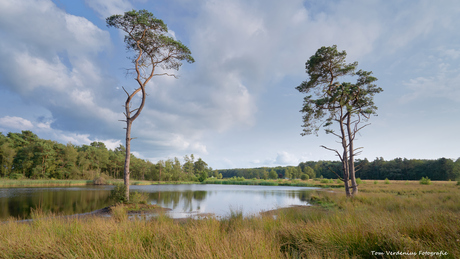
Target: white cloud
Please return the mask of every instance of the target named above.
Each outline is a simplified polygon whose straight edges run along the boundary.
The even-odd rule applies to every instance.
[[[0,119],[0,126],[2,126],[8,129],[21,130],[30,130],[34,127],[32,123],[30,121],[20,117],[14,117],[16,116],[10,117],[11,116],[6,116],[1,118]]]
[[[450,49],[440,48],[439,51],[441,56],[447,57],[452,59],[456,59],[460,57],[460,50],[456,49]]]
[[[276,164],[285,165],[296,165],[300,162],[298,158],[296,156],[289,153],[285,151],[282,151],[278,153],[276,158],[275,161]]]
[[[297,83],[306,78],[304,63],[319,47],[337,44],[339,49],[348,51],[347,60],[370,64],[375,67],[359,67],[368,70],[373,70],[385,89],[383,95],[402,96],[406,100],[421,100],[432,97],[460,101],[458,63],[460,55],[457,32],[459,5],[454,1],[447,1],[442,4],[426,1],[419,2],[371,1],[356,0],[327,2],[323,1],[232,0],[220,1],[207,0],[193,1],[181,0],[148,2],[121,0],[85,0],[87,10],[77,10],[80,15],[95,10],[101,18],[136,8],[150,9],[173,28],[169,33],[190,47],[196,63],[184,65],[178,73],[179,79],[168,77],[156,77],[148,87],[147,103],[139,118],[133,124],[133,150],[143,157],[156,157],[181,156],[185,153],[212,154],[213,143],[205,142],[225,134],[235,140],[234,134],[244,133],[247,140],[261,138],[261,120],[269,120],[262,125],[275,125],[283,121],[278,133],[284,137],[277,142],[283,143],[286,132],[283,128],[298,127],[301,119],[291,125],[285,114],[299,111],[288,111],[288,97]],[[89,14],[87,18],[69,14],[60,9],[51,0],[0,0],[0,86],[31,107],[42,107],[54,120],[34,122],[32,118],[42,115],[35,111],[29,116],[5,112],[1,116],[15,116],[31,123],[33,129],[50,135],[54,132],[57,140],[79,144],[88,144],[95,139],[104,139],[107,146],[117,146],[124,135],[121,111],[125,96],[120,86],[131,87],[131,78],[126,79],[119,68],[127,65],[117,57],[126,55],[120,35],[115,31],[114,46],[102,21]],[[256,165],[294,165],[305,159],[294,153],[295,148],[284,148],[280,144],[269,159],[265,160],[267,150],[261,151],[259,159],[255,156],[236,160],[226,153],[227,160],[218,158],[217,166],[239,167],[252,162]],[[21,127],[31,127],[31,125],[16,119]],[[237,149],[251,143],[234,143],[228,145],[240,145]],[[383,109],[378,112],[385,114],[385,106],[376,104]],[[251,149],[256,154],[263,147]],[[171,5],[179,9],[168,10]],[[387,72],[384,79],[382,71]]]
[[[99,13],[100,17],[104,19],[112,15],[119,14],[123,14],[124,12],[132,10],[133,8],[132,4],[128,1],[126,0],[85,0],[86,4],[97,12]]]
[[[113,79],[106,79],[95,54],[110,48],[109,33],[100,29],[85,18],[68,14],[58,8],[50,0],[22,1],[7,1],[0,2],[0,28],[8,28],[0,32],[0,76],[2,86],[18,94],[26,101],[45,107],[53,114],[54,122],[63,129],[84,130],[88,122],[95,121],[104,122],[109,124],[119,119],[118,113],[111,110],[112,100],[106,89],[113,83]],[[22,18],[18,21],[17,17],[27,17],[27,24],[22,24]],[[103,98],[94,99],[95,95]],[[78,122],[85,119],[84,123]]]
[[[459,85],[460,79],[460,69],[456,68],[451,68],[451,65],[441,62],[436,66],[432,66],[432,69],[435,68],[435,75],[431,76],[421,76],[411,79],[403,84],[410,90],[410,93],[406,94],[400,98],[400,102],[404,103],[419,99],[424,99],[441,98],[459,102],[460,100],[460,89]]]
[[[103,142],[108,149],[114,150],[120,146],[121,145],[123,145],[121,141],[121,140],[110,139],[104,140],[97,140],[97,139],[94,141]]]

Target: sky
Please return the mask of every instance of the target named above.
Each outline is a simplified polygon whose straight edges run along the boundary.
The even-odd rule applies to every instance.
[[[286,166],[305,161],[338,160],[334,153],[320,147],[340,148],[336,137],[325,134],[301,136],[303,94],[294,88],[307,79],[305,63],[320,47],[336,45],[347,52],[347,63],[358,61],[358,69],[372,71],[383,91],[375,97],[378,116],[372,117],[355,141],[355,147],[364,147],[359,159],[385,158],[434,159],[444,157],[454,159],[460,157],[460,48],[460,2],[455,0],[428,1],[362,0],[306,1],[294,0],[0,0],[0,133],[30,130],[41,138],[80,145],[102,140],[110,150],[124,144],[125,137],[123,107],[126,97],[122,87],[132,91],[137,87],[133,77],[125,72],[133,65],[128,58],[134,54],[126,51],[121,30],[106,27],[105,17],[134,9],[146,9],[168,25],[170,35],[189,47],[196,62],[192,64],[184,63],[176,73],[178,79],[166,76],[153,78],[146,88],[148,94],[144,110],[133,124],[131,145],[133,155],[153,162],[192,154],[203,159],[213,169]]]

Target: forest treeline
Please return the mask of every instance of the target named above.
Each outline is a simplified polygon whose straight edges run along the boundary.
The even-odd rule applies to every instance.
[[[66,145],[54,141],[41,139],[31,131],[23,131],[19,133],[9,133],[5,136],[0,131],[0,177],[16,179],[24,178],[37,179],[93,179],[103,174],[118,179],[123,178],[123,169],[126,151],[122,145],[112,150],[107,148],[103,142],[93,142],[89,145],[76,146],[70,143]],[[212,170],[200,157],[195,161],[193,154],[184,156],[184,164],[177,158],[159,161],[155,164],[149,161],[138,158],[131,154],[131,165],[130,170],[132,179],[140,180],[165,181],[202,181],[209,176],[221,178],[218,172]]]
[[[118,179],[123,178],[123,170],[125,155],[125,148],[121,145],[113,150],[109,149],[101,142],[93,142],[89,145],[76,146],[70,143],[66,145],[54,141],[41,139],[31,131],[23,131],[19,133],[9,133],[5,136],[0,132],[0,177],[16,179],[24,178],[35,179],[93,179],[102,174]],[[182,164],[179,158],[161,160],[155,163],[131,155],[131,177],[136,180],[167,181],[202,181],[209,177],[223,178],[242,177],[246,179],[270,179],[287,178],[291,179],[336,178],[342,175],[342,165],[340,161],[313,161],[303,162],[296,166],[251,168],[247,169],[234,169],[214,170],[204,161],[200,158],[196,159],[193,154],[184,156]],[[356,161],[357,172],[355,176],[364,179],[419,180],[423,177],[427,177],[433,180],[460,180],[460,158],[455,161],[450,159],[442,158],[436,160],[404,159],[399,158],[387,161],[382,158],[377,158],[371,162],[366,159]]]
[[[409,159],[396,158],[392,160],[386,161],[382,158],[377,158],[371,162],[366,159],[354,161],[357,169],[356,174],[356,178],[381,180],[385,179],[394,180],[419,180],[423,177],[427,177],[433,180],[456,180],[460,179],[460,158],[454,161],[450,159],[442,158],[435,160]],[[337,178],[342,175],[342,163],[339,161],[310,161],[301,163],[297,166],[251,168],[249,169],[235,169],[217,170],[222,174],[224,178],[239,177],[243,177],[247,179],[258,178],[270,179],[283,178],[295,179],[300,178],[304,179],[319,178]]]

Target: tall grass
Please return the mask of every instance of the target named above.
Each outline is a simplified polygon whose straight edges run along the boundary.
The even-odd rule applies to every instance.
[[[283,209],[256,217],[243,217],[240,210],[233,210],[229,216],[221,220],[213,218],[177,221],[164,216],[149,220],[128,220],[123,216],[107,218],[92,217],[84,219],[71,219],[60,217],[45,217],[37,211],[32,224],[26,224],[11,220],[0,225],[0,258],[183,258],[375,258],[371,252],[448,252],[443,258],[460,258],[460,187],[454,182],[434,182],[430,185],[420,185],[418,181],[393,181],[389,184],[360,184],[360,193],[353,199],[347,199],[341,191],[313,191],[309,198],[316,206]],[[426,258],[418,255],[410,258]],[[394,258],[406,258],[396,255]],[[391,257],[385,255],[377,258]]]

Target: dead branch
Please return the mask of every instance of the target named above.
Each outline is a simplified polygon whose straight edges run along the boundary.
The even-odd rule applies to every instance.
[[[339,156],[340,159],[343,163],[343,159],[339,152],[335,149],[332,149],[327,147],[323,145],[319,146],[321,147],[334,152],[338,155],[336,156]]]
[[[339,179],[342,181],[343,181],[345,180],[341,177],[334,171],[329,167],[328,168],[329,170],[335,174],[338,178]]]
[[[122,87],[122,88],[128,96],[129,97],[130,96],[123,86]]]

